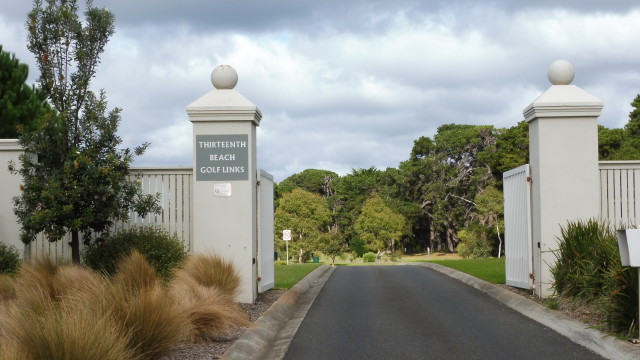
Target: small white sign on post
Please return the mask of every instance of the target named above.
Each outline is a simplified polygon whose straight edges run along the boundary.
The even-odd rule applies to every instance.
[[[291,230],[285,229],[287,230],[283,230],[283,240],[285,241],[286,245],[286,262],[288,266],[289,251],[288,253],[288,243],[291,239]]]

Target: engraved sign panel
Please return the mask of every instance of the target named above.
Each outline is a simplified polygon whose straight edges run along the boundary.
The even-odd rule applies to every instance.
[[[242,180],[248,180],[249,171],[248,160],[248,150],[249,143],[247,134],[239,134],[237,135],[196,135],[196,181],[219,181]]]

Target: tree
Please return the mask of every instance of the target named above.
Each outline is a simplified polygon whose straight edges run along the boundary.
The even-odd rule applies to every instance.
[[[355,228],[360,238],[364,240],[371,249],[377,250],[379,255],[386,250],[395,251],[395,244],[401,237],[403,233],[405,225],[405,220],[402,215],[394,212],[386,205],[381,197],[377,194],[373,194],[365,203],[362,208],[362,212],[355,222]]]
[[[331,228],[328,232],[321,235],[319,243],[319,250],[324,254],[329,257],[332,261],[332,265],[335,264],[335,258],[343,253],[345,249],[345,243],[342,237],[337,228]]]
[[[334,192],[332,182],[339,176],[334,172],[326,170],[312,169],[306,169],[300,173],[292,175],[284,180],[277,186],[280,194],[291,191],[295,188],[301,188],[307,191],[319,194],[323,197],[326,198],[333,196]]]
[[[292,239],[289,243],[290,250],[298,253],[299,262],[303,262],[306,254],[319,249],[319,243],[321,235],[329,230],[329,226],[331,222],[331,216],[326,201],[320,195],[298,188],[290,192],[283,194],[278,207],[275,212],[274,219],[274,227],[277,239],[282,230],[287,229],[291,230],[292,235]],[[280,252],[285,244],[279,243]]]
[[[130,162],[134,157],[142,154],[147,147],[146,143],[132,150],[118,148],[122,142],[116,133],[120,119],[120,109],[108,111],[105,91],[96,94],[90,90],[91,79],[95,76],[101,55],[109,38],[114,32],[114,16],[107,10],[93,7],[91,0],[87,1],[83,19],[79,19],[77,0],[46,0],[46,7],[41,0],[34,0],[34,8],[28,13],[28,48],[35,55],[40,73],[38,81],[56,112],[39,117],[36,131],[22,134],[20,144],[25,148],[26,154],[20,157],[21,168],[12,170],[21,174],[24,182],[22,194],[14,199],[14,210],[22,227],[21,239],[26,243],[33,241],[38,233],[44,232],[50,241],[59,241],[66,233],[71,232],[72,259],[76,263],[80,261],[80,246],[79,233],[83,234],[83,242],[90,244],[96,233],[106,233],[116,220],[127,219],[131,210],[143,216],[149,212],[158,210],[156,196],[143,194],[139,185],[128,180]]]
[[[28,66],[22,63],[12,54],[3,50],[2,45],[0,45],[0,138],[18,138],[20,131],[34,131],[36,119],[51,110],[46,100],[46,94],[39,89],[25,84],[28,77]]]

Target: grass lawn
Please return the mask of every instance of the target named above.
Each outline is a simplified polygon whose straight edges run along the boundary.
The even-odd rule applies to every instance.
[[[472,259],[450,260],[431,260],[430,262],[446,266],[496,284],[503,284],[506,282],[505,269],[505,257],[501,258],[482,258]]]
[[[321,263],[304,263],[302,264],[276,265],[275,268],[275,282],[274,287],[280,289],[289,289],[304,277],[312,271],[323,264]]]

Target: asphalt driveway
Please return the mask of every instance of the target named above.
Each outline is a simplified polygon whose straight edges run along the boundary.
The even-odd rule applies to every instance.
[[[482,292],[429,268],[416,266],[363,266],[359,267],[337,267],[318,295],[289,346],[285,359],[294,360],[335,359],[492,359],[603,359],[600,356],[500,303]]]

